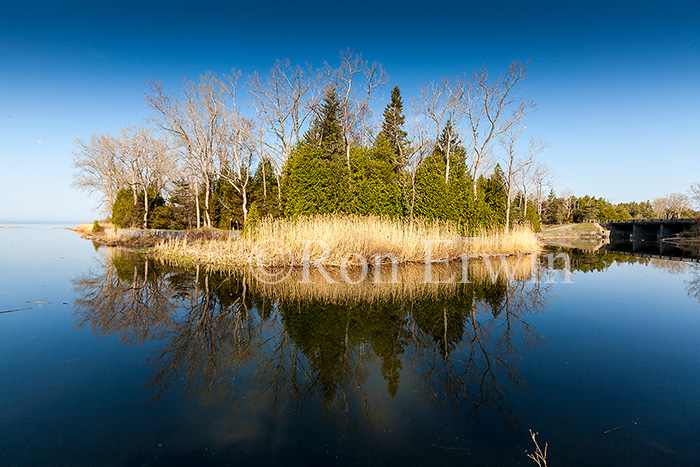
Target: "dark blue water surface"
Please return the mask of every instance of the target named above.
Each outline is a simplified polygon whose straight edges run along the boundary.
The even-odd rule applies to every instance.
[[[68,230],[27,226],[0,231],[0,466],[203,465],[535,465],[524,454],[534,449],[528,430],[537,431],[540,444],[548,443],[548,466],[657,465],[700,465],[700,269],[693,263],[616,254],[572,251],[573,283],[561,283],[562,274],[554,274],[556,283],[533,283],[527,270],[510,280],[473,271],[471,284],[420,285],[416,270],[401,271],[402,285],[389,290],[380,284],[338,285],[260,284],[243,272],[218,273],[174,267],[134,253],[95,247]]]

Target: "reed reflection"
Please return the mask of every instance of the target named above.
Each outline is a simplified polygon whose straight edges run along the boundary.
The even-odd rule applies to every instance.
[[[200,268],[185,270],[115,250],[103,260],[102,268],[73,281],[80,296],[75,302],[78,326],[89,326],[94,332],[117,335],[125,342],[159,341],[159,347],[148,362],[153,371],[149,386],[158,400],[168,389],[181,386],[187,397],[211,404],[225,402],[258,405],[270,410],[273,417],[290,410],[295,413],[321,405],[324,414],[347,421],[362,419],[369,423],[381,416],[381,410],[405,385],[416,389],[422,403],[463,408],[477,421],[485,410],[497,413],[508,426],[517,421],[508,407],[508,393],[528,388],[517,371],[521,348],[543,343],[526,319],[546,305],[549,292],[538,280],[532,281],[532,261],[510,263],[513,281],[500,274],[494,278],[481,262],[470,262],[467,283],[446,280],[462,273],[460,266],[435,265],[432,278],[447,282],[426,284],[423,265],[400,267],[398,283],[391,283],[391,270],[381,272],[382,283],[372,283],[374,272],[361,284],[330,283],[313,270],[310,283],[302,283],[295,270],[286,281],[275,285],[260,283],[244,271],[210,272]],[[372,382],[374,373],[381,376],[383,396]]]

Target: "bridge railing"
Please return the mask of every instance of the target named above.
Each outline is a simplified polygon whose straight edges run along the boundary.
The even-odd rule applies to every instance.
[[[615,220],[611,220],[601,221],[600,224],[613,223],[631,224],[638,223],[685,223],[700,222],[700,219],[696,218],[667,219],[658,218],[654,219],[637,219]]]

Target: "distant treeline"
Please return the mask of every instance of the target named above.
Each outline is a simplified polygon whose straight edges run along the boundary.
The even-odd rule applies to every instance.
[[[614,204],[605,199],[588,196],[577,197],[569,193],[565,193],[557,197],[552,190],[542,207],[542,222],[550,224],[557,224],[569,222],[582,222],[639,219],[656,219],[691,218],[698,217],[698,211],[692,209],[692,201],[690,196],[680,193],[676,193],[650,201],[638,202],[630,202]]]
[[[333,213],[450,220],[459,223],[469,232],[527,222],[538,230],[549,169],[535,160],[547,145],[535,139],[523,142],[525,118],[535,105],[518,96],[520,83],[527,78],[527,64],[512,62],[506,71],[493,78],[484,68],[466,75],[420,85],[407,119],[400,89],[394,86],[379,123],[372,118],[370,103],[378,98],[378,90],[389,81],[381,65],[364,61],[361,56],[348,51],[342,54],[337,69],[325,64],[320,70],[278,61],[264,78],[255,73],[240,84],[240,71],[220,78],[207,72],[198,82],[185,80],[177,92],[166,92],[159,82],[152,82],[145,97],[153,112],[147,127],[124,127],[119,135],[92,134],[88,140],[76,140],[74,186],[99,193],[113,222],[118,226],[181,229],[202,227],[241,228],[249,219],[263,216],[290,217]]]

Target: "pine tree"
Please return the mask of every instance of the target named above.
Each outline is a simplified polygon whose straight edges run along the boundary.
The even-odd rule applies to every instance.
[[[397,172],[403,168],[405,164],[405,151],[408,144],[407,133],[403,128],[405,121],[405,117],[403,114],[403,105],[399,88],[397,84],[393,89],[391,93],[391,99],[383,113],[384,120],[380,134],[384,136],[391,146],[395,155],[394,162]]]
[[[332,160],[344,157],[345,144],[343,138],[343,131],[339,116],[340,110],[340,104],[334,88],[330,87],[326,92],[318,114],[312,123],[304,138],[304,144],[321,149],[323,158]]]

